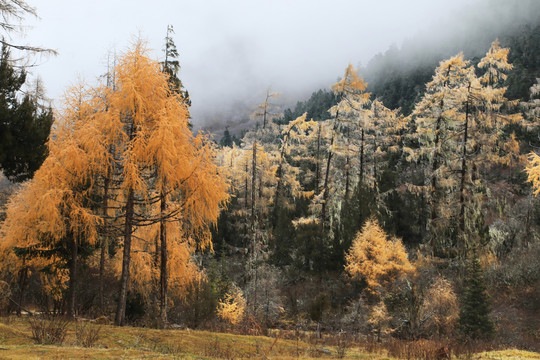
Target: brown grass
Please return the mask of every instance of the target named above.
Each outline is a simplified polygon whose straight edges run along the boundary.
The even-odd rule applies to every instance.
[[[274,331],[271,336],[253,336],[203,331],[179,330],[163,330],[129,327],[116,327],[109,325],[83,324],[72,322],[67,325],[67,331],[62,345],[39,345],[34,343],[30,326],[28,320],[16,318],[0,318],[0,359],[32,359],[36,358],[59,359],[73,358],[86,359],[146,358],[153,359],[189,358],[206,359],[310,359],[314,358],[331,359],[343,358],[348,359],[381,359],[412,358],[412,348],[416,347],[416,357],[422,347],[420,343],[409,346],[410,355],[404,357],[405,344],[393,344],[394,350],[388,344],[371,344],[371,352],[367,351],[367,344],[359,344],[355,337],[342,334],[334,336],[325,335],[321,340],[310,334],[280,334]],[[480,354],[471,354],[463,359],[540,359],[540,354],[508,350],[504,352],[494,352],[482,353],[483,358],[475,357]],[[82,347],[80,330],[83,326],[91,338],[95,334],[91,347]],[[424,344],[427,351],[439,344]],[[76,337],[79,328],[79,338]]]

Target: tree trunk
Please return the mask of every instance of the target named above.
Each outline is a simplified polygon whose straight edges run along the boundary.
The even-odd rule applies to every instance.
[[[246,213],[245,218],[247,219],[244,223],[244,235],[246,236],[248,233],[248,224],[247,217],[249,206],[248,207],[249,187],[249,171],[248,167],[249,165],[249,161],[246,157],[245,172],[245,200],[244,205]],[[244,247],[247,248],[249,247],[249,242],[248,244],[249,239],[244,238]]]
[[[465,194],[465,187],[467,168],[467,147],[468,137],[469,123],[470,103],[470,99],[471,83],[469,83],[468,90],[469,95],[466,104],[466,108],[464,128],[463,142],[462,157],[461,172],[460,195],[460,204],[459,227],[459,232],[462,237],[463,242],[461,245],[465,248]]]
[[[274,224],[274,229],[277,225],[278,211],[280,204],[281,192],[283,180],[283,165],[284,159],[289,137],[289,133],[287,133],[284,138],[284,141],[280,153],[280,161],[276,173],[277,182],[276,186],[276,190],[274,198],[273,214]]]
[[[374,151],[373,160],[374,161],[373,168],[373,174],[374,178],[373,181],[373,185],[374,193],[377,194],[377,150],[376,139],[374,136],[373,143],[374,148],[373,153]]]
[[[329,175],[331,167],[331,162],[333,155],[332,149],[335,139],[337,128],[337,120],[339,115],[338,111],[335,118],[333,131],[328,153],[323,189],[323,200],[322,204],[321,215],[322,229],[325,230],[326,218],[326,207],[328,199],[329,193]]]
[[[19,293],[17,311],[16,309],[17,316],[21,316],[21,312],[23,304],[24,298],[24,290],[26,286],[26,282],[28,275],[28,267],[24,266],[25,262],[25,260],[23,257],[23,267],[19,272],[19,278],[18,282],[19,286]]]
[[[70,262],[70,268],[68,296],[68,317],[73,318],[75,317],[76,287],[77,283],[77,269],[78,249],[78,245],[77,241],[71,233],[68,236],[68,241],[70,248],[71,255]]]
[[[160,278],[160,301],[161,299],[160,313],[161,325],[165,328],[167,324],[167,309],[168,297],[167,290],[168,284],[167,261],[167,239],[166,222],[163,218],[160,221],[160,233],[161,255]],[[166,198],[164,193],[162,192],[160,196],[161,204],[160,203],[161,212],[161,216],[163,217],[166,210]]]
[[[108,247],[108,235],[107,233],[109,229],[105,226],[105,233],[102,238],[100,255],[99,276],[99,295],[98,293],[100,310],[103,314],[104,310],[104,279],[105,269],[106,251]],[[110,179],[107,175],[104,180],[104,195],[102,211],[106,222],[107,222],[108,198],[109,187]]]
[[[359,182],[359,186],[361,186],[363,182],[364,172],[364,137],[365,135],[363,127],[361,130],[361,139],[360,158],[360,165]]]
[[[106,250],[105,250],[108,245],[106,240],[102,238],[102,242],[100,252],[99,278],[99,292],[98,294],[100,311],[103,313],[104,311],[104,282],[105,264]]]
[[[348,127],[347,132],[347,143],[346,160],[346,164],[345,168],[346,172],[345,177],[346,175],[345,184],[345,200],[349,200],[350,184],[350,156],[349,152],[350,146],[350,131]]]
[[[254,142],[252,149],[252,177],[251,182],[252,180],[251,193],[251,214],[252,228],[256,227],[255,226],[255,200],[256,194],[257,166],[257,142]]]
[[[315,184],[315,188],[314,191],[315,195],[319,195],[320,171],[321,173],[320,166],[320,155],[321,135],[322,126],[319,122],[317,138],[316,160]]]
[[[433,225],[433,223],[437,217],[436,205],[437,195],[437,180],[436,171],[439,166],[439,154],[438,149],[440,141],[440,131],[443,119],[441,115],[439,115],[436,122],[435,137],[435,152],[433,158],[432,170],[431,189],[432,196],[431,199],[431,221]],[[444,106],[444,93],[439,104],[442,115],[442,113]],[[449,74],[452,66],[448,66],[446,78],[449,79]],[[443,86],[447,86],[448,80],[447,79]]]
[[[124,243],[123,256],[121,280],[120,284],[119,299],[115,321],[115,325],[122,326],[125,324],[125,317],[127,294],[130,272],[131,246],[134,211],[134,192],[131,187],[128,191],[126,206],[124,233]]]

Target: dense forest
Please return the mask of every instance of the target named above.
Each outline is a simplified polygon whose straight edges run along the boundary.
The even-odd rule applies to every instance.
[[[440,62],[409,115],[388,108],[380,98],[366,91],[367,85],[352,66],[347,67],[342,78],[329,91],[319,91],[273,122],[261,117],[260,126],[244,135],[239,146],[223,147],[220,156],[223,165],[227,165],[235,194],[226,211],[222,212],[214,239],[219,261],[228,269],[239,266],[248,272],[227,271],[227,277],[244,288],[248,307],[269,325],[279,320],[281,307],[289,315],[315,321],[325,319],[329,328],[370,326],[369,314],[384,307],[386,325],[393,335],[414,338],[433,333],[434,309],[428,306],[447,308],[445,324],[438,323],[438,330],[447,334],[458,328],[472,336],[486,335],[494,330],[486,289],[503,293],[523,291],[521,311],[536,313],[536,269],[537,243],[534,236],[538,222],[538,205],[527,182],[526,155],[534,144],[538,84],[532,86],[530,96],[520,100],[509,100],[506,95],[514,67],[509,61],[509,50],[495,40],[485,55],[474,63],[460,54]],[[435,288],[449,297],[430,305]],[[351,313],[367,318],[350,319]],[[266,297],[259,294],[272,288]],[[483,303],[468,306],[467,301]],[[299,111],[306,112],[292,121]],[[266,101],[258,107],[266,109]]]
[[[97,85],[82,84],[69,89],[60,112],[45,105],[37,84],[35,92],[20,96],[27,73],[12,64],[10,44],[4,44],[0,64],[0,169],[9,180],[2,184],[0,223],[0,311],[6,314],[48,314],[105,319],[120,326],[128,324],[162,328],[174,326],[260,334],[276,328],[327,334],[346,333],[373,341],[421,339],[483,341],[540,351],[540,199],[539,121],[540,98],[540,25],[520,24],[486,43],[482,55],[469,48],[442,56],[437,51],[414,64],[411,47],[392,48],[359,70],[349,64],[336,82],[282,112],[275,102],[276,94],[269,89],[251,116],[257,125],[237,135],[226,130],[217,142],[203,132],[193,133],[189,94],[179,78],[180,61],[172,27],[168,27],[162,62],[154,61],[141,40],[112,62]]]

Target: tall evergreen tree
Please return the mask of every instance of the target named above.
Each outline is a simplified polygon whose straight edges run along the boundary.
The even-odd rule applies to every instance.
[[[467,270],[467,277],[465,281],[459,321],[461,330],[465,335],[474,338],[483,338],[492,336],[494,331],[494,327],[492,322],[489,317],[490,309],[490,301],[486,292],[486,288],[480,263],[476,251],[474,251]]]
[[[26,80],[26,74],[24,70],[16,72],[11,63],[9,50],[3,46],[0,61],[0,168],[10,180],[20,182],[32,178],[35,171],[40,167],[47,155],[47,149],[46,144],[53,120],[53,115],[50,107],[42,107],[38,102],[38,96],[32,96],[28,94],[20,99],[21,89]]]
[[[188,108],[191,106],[191,102],[188,91],[184,87],[178,75],[181,67],[178,59],[179,53],[172,37],[174,30],[172,25],[168,25],[167,30],[167,34],[165,38],[165,46],[164,51],[165,55],[165,59],[162,63],[162,71],[168,75],[168,79],[171,91],[180,95],[184,103]]]

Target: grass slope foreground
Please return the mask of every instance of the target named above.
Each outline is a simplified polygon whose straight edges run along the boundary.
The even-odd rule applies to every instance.
[[[61,320],[45,321],[10,317],[0,319],[0,359],[184,359],[231,359],[254,358],[288,359],[335,358],[358,359],[434,359],[449,358],[430,350],[434,347],[428,343],[418,343],[424,349],[417,352],[417,356],[411,355],[412,346],[395,344],[389,348],[385,348],[375,343],[360,343],[354,339],[336,337],[319,339],[313,334],[294,332],[275,332],[271,336],[239,335],[207,331],[179,330],[163,330],[129,327],[118,327],[90,322],[69,322]],[[462,354],[458,356],[450,354],[451,359],[491,359],[496,360],[540,359],[540,354],[531,352],[515,350],[500,350],[487,352]],[[391,356],[401,350],[400,356]]]

